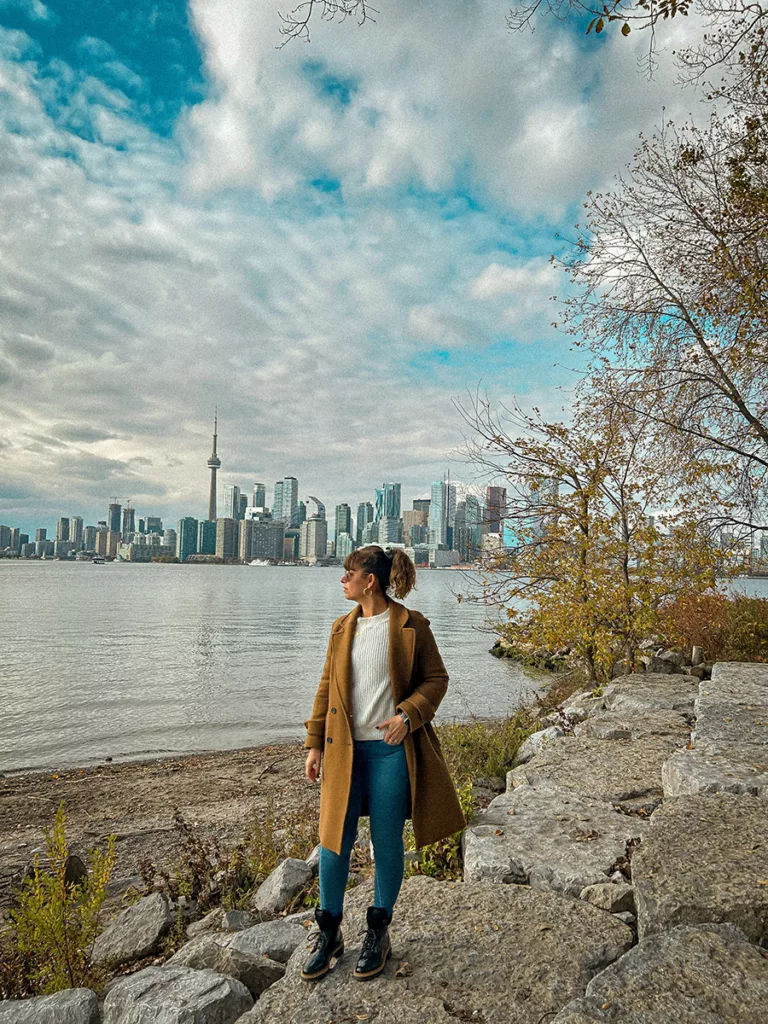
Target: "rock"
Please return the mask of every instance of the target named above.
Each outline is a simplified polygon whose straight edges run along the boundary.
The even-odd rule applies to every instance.
[[[653,654],[642,654],[640,658],[641,663],[645,665],[646,672],[658,674],[674,674],[676,670],[676,665]]]
[[[701,646],[695,645],[692,647],[691,664],[694,668],[699,666],[704,662],[703,654],[703,650]]]
[[[623,739],[631,739],[651,735],[674,737],[679,745],[687,743],[690,735],[690,727],[684,715],[669,709],[663,710],[647,711],[641,715],[618,711],[603,711],[595,713],[582,723],[574,726],[574,735],[606,740]]]
[[[167,962],[166,967],[185,967],[197,970],[209,970],[232,977],[244,984],[255,999],[272,984],[281,978],[285,970],[284,965],[259,954],[245,953],[221,943],[214,935],[201,935],[184,946]]]
[[[284,909],[286,903],[294,897],[312,876],[312,871],[306,861],[295,858],[288,858],[279,864],[259,887],[251,901],[251,907],[265,917],[274,916]]]
[[[564,736],[563,730],[554,725],[547,728],[531,734],[521,745],[517,753],[516,759],[518,763],[522,764],[527,762],[546,746],[560,739]]]
[[[552,889],[577,898],[587,886],[607,881],[617,862],[626,856],[628,840],[641,836],[648,826],[642,819],[618,813],[600,800],[544,783],[517,788],[496,798],[464,832],[464,881],[487,881],[530,885],[535,889]]]
[[[646,736],[631,740],[607,742],[586,737],[573,737],[567,736],[525,764],[512,769],[507,776],[508,790],[523,785],[549,781],[561,788],[578,792],[610,804],[621,804],[625,801],[661,799],[662,795],[661,767],[680,741],[676,736]]]
[[[313,876],[318,875],[320,857],[321,845],[317,844],[306,859],[306,863],[310,869]]]
[[[457,1024],[461,1021],[496,1021],[505,1024],[534,1024],[582,992],[589,978],[628,947],[633,933],[613,917],[578,901],[514,886],[438,882],[422,876],[405,880],[391,929],[393,953],[382,975],[362,985],[351,975],[363,939],[365,908],[373,896],[369,883],[348,897],[344,927],[347,949],[342,962],[318,985],[309,985],[298,976],[306,952],[298,949],[289,963],[284,979],[266,991],[242,1024],[327,1024],[331,1021],[373,1019],[379,1024]],[[400,978],[396,974],[399,965],[409,964]]]
[[[162,938],[170,929],[174,922],[173,916],[167,900],[163,895],[156,893],[142,899],[127,908],[97,937],[94,947],[94,959],[98,962],[124,963],[147,956],[156,951]]]
[[[191,939],[201,934],[211,931],[216,930],[220,927],[222,918],[224,913],[223,908],[218,907],[208,913],[201,919],[192,923],[187,927],[186,932],[187,937]]]
[[[311,922],[314,915],[310,912],[297,919],[295,915],[281,919],[261,923],[234,934],[227,944],[229,948],[251,955],[262,955],[285,964],[297,946],[306,943],[308,928],[301,921]]]
[[[50,995],[18,1000],[10,1000],[0,1001],[0,1023],[5,1024],[99,1024],[100,1019],[98,998],[93,991],[86,989],[70,989]]]
[[[222,931],[233,932],[241,931],[247,928],[254,926],[259,921],[253,915],[246,911],[238,910],[229,910],[223,914],[220,926]]]
[[[626,681],[611,683],[604,689],[603,698],[606,709],[641,715],[652,710],[672,710],[685,714],[692,715],[694,702],[698,694],[699,680],[689,675],[682,675],[671,678],[667,675],[654,673],[649,671],[641,676],[631,677]]]
[[[768,878],[768,844],[766,840],[766,803],[751,797],[726,794],[692,796],[668,800],[651,816],[650,825],[632,860],[632,873],[637,908],[638,928],[641,937],[681,925],[710,922],[735,924],[753,942],[768,940],[768,885],[763,884]]]
[[[241,982],[209,970],[195,970],[190,968],[166,966],[162,968],[150,967],[123,978],[109,990],[103,1005],[103,1024],[144,1024],[151,1021],[157,1024],[234,1024],[253,1004],[253,998]]]
[[[628,661],[623,660],[614,664],[611,670],[611,678],[617,678],[622,677],[630,674],[632,667]]]
[[[636,928],[636,915],[631,912],[621,912],[614,915],[620,920],[629,927]]]
[[[687,670],[688,674],[700,680],[701,680],[707,677],[707,673],[703,665],[692,665]]]
[[[619,914],[628,912],[634,916],[635,906],[633,886],[626,882],[618,883],[608,882],[587,886],[581,892],[579,898],[610,913]]]
[[[662,780],[665,797],[687,796],[702,793],[729,793],[768,797],[768,754],[754,756],[752,752],[739,749],[732,750],[732,757],[714,754],[707,754],[696,748],[676,750],[662,767]]]
[[[585,995],[564,1007],[553,1019],[552,1024],[727,1024],[764,1024],[768,1002],[768,960],[735,928],[729,925],[703,924],[695,927],[677,927],[664,934],[650,936],[589,982]]]
[[[678,668],[682,668],[690,665],[691,663],[687,656],[682,652],[667,649],[659,652],[658,656],[661,660],[670,662]]]
[[[604,708],[604,701],[602,696],[594,697],[591,691],[584,691],[569,698],[563,705],[563,714],[571,725],[582,722],[591,715]]]
[[[711,681],[701,681],[695,706],[696,724],[693,743],[695,748],[709,754],[725,754],[732,748],[746,748],[753,747],[763,754],[768,753],[768,686],[762,683],[758,674],[731,673],[718,663],[717,672]],[[768,680],[768,666],[762,672]]]

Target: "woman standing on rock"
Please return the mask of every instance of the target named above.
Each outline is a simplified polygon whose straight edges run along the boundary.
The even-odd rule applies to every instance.
[[[342,954],[344,945],[340,926],[351,851],[355,840],[359,815],[369,814],[375,861],[374,904],[367,911],[367,932],[354,975],[363,981],[380,973],[390,952],[388,929],[404,873],[403,827],[407,818],[412,818],[417,847],[431,844],[463,828],[465,821],[431,721],[447,689],[448,677],[426,617],[387,596],[405,597],[415,585],[415,565],[402,549],[388,552],[375,545],[356,550],[345,561],[342,582],[346,599],[357,602],[354,610],[333,622],[324,668],[307,728],[306,776],[314,782],[322,774],[320,809],[320,908],[315,912],[319,930],[312,953],[301,972],[304,979],[315,980],[326,974],[333,958]]]

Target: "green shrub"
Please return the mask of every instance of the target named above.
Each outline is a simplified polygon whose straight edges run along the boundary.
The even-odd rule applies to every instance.
[[[454,777],[460,783],[480,777],[502,776],[513,765],[519,746],[536,727],[528,710],[521,710],[503,719],[484,721],[476,719],[467,723],[452,723],[439,726],[437,732],[446,761]]]
[[[70,883],[66,878],[69,850],[65,828],[65,812],[63,801],[57,811],[51,832],[46,835],[47,867],[41,867],[39,857],[35,858],[32,876],[26,879],[17,895],[10,917],[10,928],[3,941],[20,974],[16,977],[15,988],[23,994],[47,994],[70,988],[96,986],[101,978],[101,971],[92,961],[93,945],[100,929],[99,920],[108,882],[115,862],[114,836],[108,840],[106,851],[92,850],[88,856],[88,876],[79,883]]]

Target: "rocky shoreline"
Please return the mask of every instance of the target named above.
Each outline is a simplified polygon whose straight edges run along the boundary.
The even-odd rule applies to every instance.
[[[768,665],[716,664],[709,680],[684,671],[643,673],[618,679],[601,691],[572,696],[523,746],[501,792],[463,833],[464,881],[448,882],[417,876],[406,879],[392,927],[393,956],[383,975],[362,986],[350,973],[360,947],[371,883],[363,883],[349,893],[344,927],[348,950],[328,977],[314,986],[299,979],[312,912],[279,917],[280,908],[316,869],[316,861],[285,860],[254,894],[248,912],[216,912],[189,924],[186,943],[166,964],[146,967],[111,982],[104,1000],[85,990],[0,1004],[1,1024],[133,1024],[155,1020],[168,1024],[299,1024],[375,1020],[380,1024],[455,1024],[459,1020],[493,1024],[762,1024],[768,1004]],[[100,938],[101,954],[116,961],[152,950],[179,911],[157,892],[124,911]]]

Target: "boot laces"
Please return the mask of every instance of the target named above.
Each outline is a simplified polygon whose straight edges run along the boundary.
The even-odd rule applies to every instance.
[[[380,935],[372,928],[369,927],[363,941],[362,952],[370,952],[374,950],[383,936],[383,931]]]

